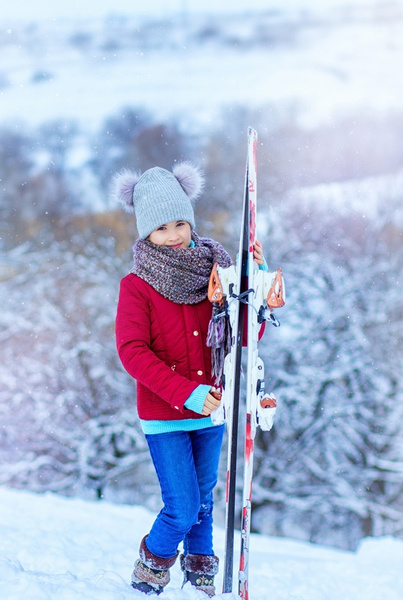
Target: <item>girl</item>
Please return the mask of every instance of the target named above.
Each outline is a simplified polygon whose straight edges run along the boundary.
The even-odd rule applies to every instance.
[[[231,262],[230,257],[220,244],[211,239],[199,237],[195,231],[194,215],[191,201],[199,196],[204,184],[203,177],[197,168],[188,163],[175,165],[172,172],[155,166],[142,174],[129,171],[118,173],[114,180],[114,194],[126,210],[135,212],[139,237],[134,246],[134,263],[130,273],[122,279],[116,319],[116,339],[119,356],[125,369],[137,382],[137,410],[160,484],[163,507],[149,532],[142,540],[132,576],[132,587],[148,594],[160,594],[169,581],[169,569],[177,559],[179,543],[183,542],[183,553],[179,559],[185,580],[210,596],[215,594],[214,577],[218,570],[218,558],[214,555],[212,539],[213,525],[213,492],[216,482],[224,425],[214,426],[210,414],[220,403],[211,393],[213,385],[211,351],[206,342],[213,307],[207,298],[208,281],[214,262],[226,268]],[[257,242],[255,248],[255,260],[261,266],[264,262],[261,245]]]

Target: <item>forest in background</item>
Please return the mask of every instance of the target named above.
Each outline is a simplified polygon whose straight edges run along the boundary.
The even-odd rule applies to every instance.
[[[287,286],[287,305],[278,315],[282,325],[278,330],[268,329],[261,343],[268,376],[267,387],[278,395],[279,407],[273,431],[257,433],[252,528],[258,532],[295,537],[345,548],[355,548],[362,537],[389,534],[403,536],[402,349],[402,319],[401,284],[403,271],[402,154],[403,114],[359,114],[310,130],[303,130],[291,113],[281,114],[272,106],[254,112],[240,106],[223,112],[217,128],[197,137],[176,120],[157,121],[142,108],[126,107],[108,118],[97,133],[88,135],[71,119],[46,123],[34,130],[24,126],[2,127],[0,134],[0,235],[1,239],[0,286],[0,483],[14,487],[143,504],[157,509],[157,487],[144,438],[136,419],[134,384],[120,364],[115,351],[114,324],[119,281],[130,269],[132,244],[136,236],[134,219],[110,204],[108,191],[113,172],[123,167],[145,169],[156,164],[169,169],[174,161],[192,160],[204,169],[207,183],[204,194],[195,207],[198,233],[218,238],[235,257],[238,241],[248,124],[259,131],[258,163],[259,231],[270,268],[283,267]],[[224,512],[225,451],[215,500],[219,517]]]

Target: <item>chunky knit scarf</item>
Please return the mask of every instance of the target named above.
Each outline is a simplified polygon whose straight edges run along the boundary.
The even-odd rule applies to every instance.
[[[148,283],[159,293],[173,302],[179,304],[195,304],[203,300],[207,297],[208,284],[212,268],[216,261],[225,268],[231,264],[231,259],[223,247],[217,242],[208,238],[201,238],[193,231],[192,236],[195,246],[183,249],[156,245],[147,240],[138,239],[133,247],[134,261],[132,272]]]
[[[199,237],[196,232],[192,231],[192,239],[195,247],[180,249],[156,245],[145,239],[138,239],[133,247],[134,263],[131,272],[150,284],[156,291],[173,302],[179,304],[196,304],[206,299],[210,274],[215,262],[224,267],[230,266],[231,262],[230,256],[220,244],[212,239]],[[212,373],[218,386],[222,374],[224,358],[230,347],[230,327],[228,318],[214,319],[213,314],[209,326],[207,343],[212,349]]]

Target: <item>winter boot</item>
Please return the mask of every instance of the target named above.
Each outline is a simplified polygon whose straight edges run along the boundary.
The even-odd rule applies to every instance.
[[[145,536],[141,542],[139,553],[140,558],[135,561],[131,585],[135,589],[143,592],[148,595],[159,595],[170,580],[169,568],[175,563],[178,553],[172,557],[167,559],[161,558],[156,556],[149,551],[145,542],[146,538]]]
[[[188,580],[195,587],[211,597],[215,595],[214,577],[217,573],[219,560],[216,556],[188,554],[189,555],[181,555],[180,560],[181,568],[184,574],[184,579],[183,586]]]

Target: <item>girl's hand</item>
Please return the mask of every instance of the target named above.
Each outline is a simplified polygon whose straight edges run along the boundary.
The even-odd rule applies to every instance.
[[[202,411],[202,415],[207,416],[209,416],[213,410],[217,409],[220,405],[221,399],[218,399],[215,397],[209,392],[206,396]]]
[[[254,246],[254,253],[253,251],[254,256],[254,260],[258,265],[262,265],[264,264],[263,251],[262,244],[257,239]]]

